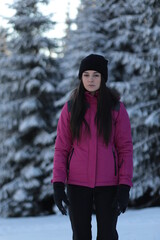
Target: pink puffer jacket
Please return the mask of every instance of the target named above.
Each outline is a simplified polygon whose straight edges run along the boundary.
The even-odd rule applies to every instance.
[[[85,95],[90,106],[87,110],[85,117],[90,127],[91,135],[87,134],[86,135],[85,126],[82,126],[82,131],[81,140],[78,142],[72,140],[70,128],[70,113],[68,109],[68,104],[66,103],[63,108],[59,120],[57,130],[57,136],[55,146],[54,158],[53,177],[52,182],[60,182],[77,185],[86,186],[93,188],[96,186],[105,186],[122,184],[126,184],[132,187],[133,158],[133,149],[130,122],[127,112],[122,102],[119,102],[119,108],[112,111],[113,120],[112,135],[111,140],[108,146],[105,145],[102,137],[98,136],[97,131],[97,127],[94,120],[97,109],[97,97],[87,93]]]

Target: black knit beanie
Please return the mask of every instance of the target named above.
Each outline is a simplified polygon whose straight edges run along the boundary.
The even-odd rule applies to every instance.
[[[95,54],[91,54],[89,55],[82,60],[80,65],[79,72],[79,79],[81,79],[82,75],[83,72],[89,70],[94,70],[100,73],[101,73],[104,78],[105,82],[107,82],[108,78],[108,60],[103,57],[103,56]]]

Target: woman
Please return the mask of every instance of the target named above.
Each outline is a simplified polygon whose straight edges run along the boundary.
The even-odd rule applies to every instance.
[[[105,85],[108,79],[108,62],[102,55],[92,54],[82,60],[79,69],[79,85],[73,93],[70,100],[63,107],[59,120],[57,130],[57,136],[55,146],[53,176],[54,200],[62,214],[66,214],[66,210],[63,204],[64,201],[69,207],[69,213],[73,234],[73,240],[92,240],[91,225],[92,207],[94,203],[97,223],[97,240],[118,240],[118,235],[116,229],[117,218],[120,213],[124,213],[128,204],[130,187],[132,186],[132,175],[133,167],[132,158],[133,150],[129,118],[123,103],[119,101],[119,97]],[[67,183],[67,196],[65,192],[65,183]]]

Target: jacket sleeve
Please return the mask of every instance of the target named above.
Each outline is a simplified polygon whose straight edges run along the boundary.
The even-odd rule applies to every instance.
[[[123,103],[120,103],[120,108],[118,112],[118,115],[115,122],[115,144],[118,156],[118,160],[119,180],[119,184],[125,184],[131,186],[129,187],[133,186],[132,182],[133,172],[133,146],[132,142],[131,129],[129,117],[127,112],[125,108]]]
[[[66,103],[62,109],[60,117],[58,122],[57,129],[57,135],[55,143],[55,147],[53,165],[53,177],[51,181],[52,183],[55,182],[61,182],[65,183],[65,182],[67,175],[67,162],[68,156],[71,150],[72,144],[72,140],[70,128],[70,115],[69,115],[67,103]]]

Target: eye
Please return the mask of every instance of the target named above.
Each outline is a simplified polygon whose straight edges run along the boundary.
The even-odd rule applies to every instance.
[[[90,75],[87,74],[83,74],[84,77],[88,77]]]
[[[101,76],[98,74],[93,75],[96,77],[97,77]]]

